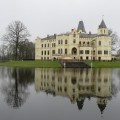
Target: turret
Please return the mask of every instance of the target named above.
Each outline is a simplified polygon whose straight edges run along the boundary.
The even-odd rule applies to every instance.
[[[80,21],[78,25],[77,32],[82,33],[86,33],[83,21]]]
[[[103,19],[101,22],[101,23],[98,28],[98,35],[108,35],[108,29]]]
[[[97,103],[98,107],[100,110],[100,111],[102,115],[106,107],[107,103],[107,98],[97,98]]]

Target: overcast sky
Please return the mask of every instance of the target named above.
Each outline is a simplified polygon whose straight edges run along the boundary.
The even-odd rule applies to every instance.
[[[100,23],[102,19],[102,15],[104,15],[104,20],[108,28],[110,28],[117,32],[120,37],[120,0],[0,0],[0,38],[4,34],[8,25],[13,21],[18,20],[22,21],[29,31],[31,35],[30,40],[34,42],[37,36],[41,37],[45,37],[48,33],[50,35],[55,33],[57,34],[69,31],[73,28],[77,28],[78,22],[81,20],[85,21],[84,22],[85,28],[87,32],[91,31],[92,33],[96,33],[98,26]]]

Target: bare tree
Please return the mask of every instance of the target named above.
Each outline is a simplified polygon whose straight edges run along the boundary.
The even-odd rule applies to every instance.
[[[120,49],[120,39],[116,32],[114,32],[111,30],[109,30],[109,34],[112,38],[112,44],[111,42],[112,47],[112,51],[118,51],[116,50]]]
[[[15,60],[18,60],[19,59],[18,56],[19,49],[18,49],[21,42],[22,41],[23,41],[29,37],[30,35],[27,29],[21,21],[15,21],[11,23],[10,23],[7,28],[7,33],[3,36],[3,40],[8,42],[10,46],[12,45],[13,46],[13,50],[15,58]]]

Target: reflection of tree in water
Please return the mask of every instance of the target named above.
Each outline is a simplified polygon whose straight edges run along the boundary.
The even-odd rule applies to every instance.
[[[29,94],[29,92],[27,88],[28,88],[28,84],[30,84],[34,82],[34,71],[30,69],[31,70],[26,69],[22,70],[24,69],[19,69],[15,68],[14,70],[13,68],[12,76],[13,77],[9,79],[9,81],[8,85],[2,87],[4,88],[2,89],[5,96],[5,100],[9,106],[13,107],[14,108],[19,108],[26,100]]]
[[[115,85],[113,81],[115,80],[112,80],[111,85],[111,92],[112,96],[116,97],[117,93],[119,92],[116,85]]]
[[[120,90],[120,68],[118,72],[119,84],[119,92]]]
[[[112,79],[112,82],[111,82],[111,93],[115,98],[120,90],[120,69],[117,69],[117,74],[116,74],[117,77]],[[119,82],[116,84],[116,80],[118,80],[117,82]],[[116,79],[116,78],[118,78]]]

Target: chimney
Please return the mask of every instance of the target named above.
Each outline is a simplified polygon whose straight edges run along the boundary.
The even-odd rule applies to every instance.
[[[47,38],[49,38],[49,35],[47,35]]]
[[[54,34],[54,39],[56,39],[56,34]]]
[[[89,35],[91,35],[91,31],[89,31]]]

